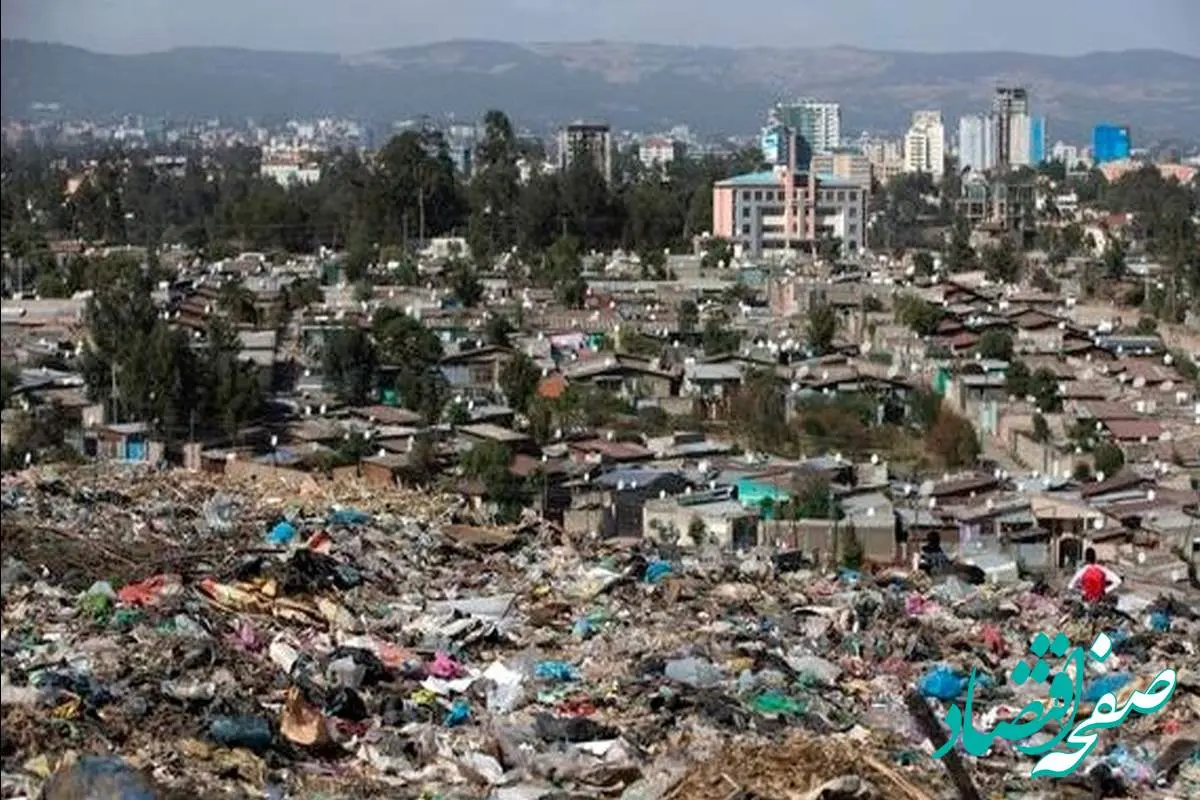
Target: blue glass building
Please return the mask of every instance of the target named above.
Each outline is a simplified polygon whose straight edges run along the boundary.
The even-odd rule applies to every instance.
[[[1122,160],[1129,158],[1131,149],[1129,127],[1106,124],[1096,125],[1093,130],[1092,141],[1092,158],[1096,165]]]
[[[1044,163],[1046,159],[1046,122],[1044,117],[1033,117],[1030,121],[1030,163],[1035,166]]]

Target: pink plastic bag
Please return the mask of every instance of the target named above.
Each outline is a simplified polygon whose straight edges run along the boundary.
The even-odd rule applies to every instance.
[[[460,677],[464,674],[463,667],[446,653],[439,650],[435,655],[433,661],[428,664],[426,669],[429,674],[435,677],[446,679],[452,679]]]

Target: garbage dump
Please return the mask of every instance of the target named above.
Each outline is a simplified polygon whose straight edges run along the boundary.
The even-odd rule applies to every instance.
[[[1029,582],[981,586],[899,569],[820,572],[794,559],[758,558],[752,580],[742,568],[749,557],[720,552],[664,553],[645,543],[574,540],[540,519],[486,530],[454,516],[454,498],[404,491],[370,492],[355,484],[259,485],[179,472],[138,474],[94,468],[72,471],[30,470],[3,478],[2,797],[359,797],[676,800],[1011,797],[1200,797],[1200,622],[1195,595],[1146,598],[1136,613],[1077,615],[1064,592]],[[1174,693],[1160,709],[1106,728],[1073,774],[1053,779],[1030,776],[1038,757],[1000,736],[978,757],[955,743],[945,758],[933,757],[948,731],[948,709],[972,696],[974,726],[986,732],[1018,719],[1031,701],[1048,701],[1046,684],[1012,677],[1019,661],[1038,672],[1029,648],[1041,631],[1086,648],[1102,632],[1112,644],[1106,660],[1087,663],[1079,712],[1149,690],[1156,674],[1175,669]],[[1053,721],[1030,735],[1035,745],[1057,735],[1064,723]]]

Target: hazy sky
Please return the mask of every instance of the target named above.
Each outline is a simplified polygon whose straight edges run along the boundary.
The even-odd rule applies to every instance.
[[[350,52],[457,38],[498,39],[514,41],[606,39],[658,43],[739,45],[849,45],[885,49],[931,51],[1004,49],[1059,54],[1139,48],[1163,48],[1200,55],[1200,0],[759,0],[745,4],[726,0],[0,0],[3,37],[64,42],[106,52],[138,52],[184,45],[221,45],[268,49]]]

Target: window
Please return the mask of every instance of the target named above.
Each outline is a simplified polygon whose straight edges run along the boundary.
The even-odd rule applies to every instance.
[[[848,218],[857,218],[858,214],[858,206],[851,206],[848,210]]]
[[[762,199],[762,194],[763,194],[761,190],[756,190],[754,193],[754,197],[755,201],[761,201]]]
[[[837,191],[837,202],[844,203],[846,198],[846,191]]]
[[[742,226],[742,234],[746,236],[750,235],[750,227],[747,223]]]
[[[848,194],[848,198],[851,203],[858,203],[858,191],[850,191]]]
[[[742,218],[750,218],[750,208],[746,206],[742,206]]]
[[[848,236],[852,237],[857,236],[858,230],[858,226],[855,222],[848,225]]]
[[[745,201],[749,201],[751,198],[751,192],[748,190],[743,190],[742,195],[742,199]]]

